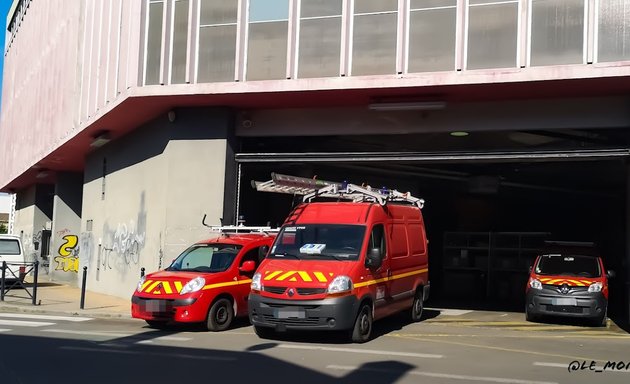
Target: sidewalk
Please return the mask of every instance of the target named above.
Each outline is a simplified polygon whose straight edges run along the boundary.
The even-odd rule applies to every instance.
[[[128,299],[92,292],[86,289],[84,304],[84,309],[80,309],[81,295],[81,287],[75,287],[59,282],[48,281],[47,276],[40,276],[36,294],[36,301],[37,305],[33,305],[31,296],[33,292],[32,284],[25,282],[28,292],[21,288],[15,288],[6,292],[4,301],[0,301],[0,312],[19,312],[57,314],[76,316],[84,316],[98,318],[131,318],[131,292]]]

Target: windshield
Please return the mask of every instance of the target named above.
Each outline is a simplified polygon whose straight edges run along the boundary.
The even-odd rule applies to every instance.
[[[566,254],[568,255],[552,254],[547,255],[542,255],[534,271],[538,274],[543,275],[576,276],[592,278],[601,276],[598,260],[597,258],[590,256]]]
[[[20,254],[20,250],[19,243],[16,239],[0,239],[0,254],[5,255],[18,255]]]
[[[317,224],[310,225],[288,226],[283,227],[270,252],[270,258],[322,259],[341,260],[358,260],[365,232],[365,226],[357,225]]]
[[[213,273],[226,271],[231,265],[242,246],[229,244],[198,244],[192,246],[183,252],[166,270],[169,271],[191,271]]]

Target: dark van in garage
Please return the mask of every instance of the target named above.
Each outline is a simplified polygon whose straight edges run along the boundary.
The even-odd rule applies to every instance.
[[[606,326],[608,299],[608,280],[615,274],[611,271],[606,272],[602,259],[597,249],[593,243],[576,242],[546,242],[546,250],[537,257],[531,269],[526,289],[526,317],[527,321],[533,321],[545,315],[552,316],[564,316],[584,318],[599,326]]]

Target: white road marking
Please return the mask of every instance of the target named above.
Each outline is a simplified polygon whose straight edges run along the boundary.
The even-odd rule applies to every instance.
[[[105,331],[84,331],[74,330],[52,329],[41,330],[44,332],[84,335],[95,336],[118,337],[118,338],[138,336],[139,338],[146,337],[146,334],[120,333]],[[193,339],[191,338],[173,336],[159,336],[151,339],[152,340],[179,341],[189,341]],[[136,343],[142,343],[149,340],[142,340]]]
[[[407,357],[430,358],[443,358],[443,355],[402,352],[379,350],[360,349],[344,348],[331,347],[315,346],[297,345],[287,344],[281,344],[277,346],[280,348],[292,349],[313,350],[337,352],[350,353],[369,354],[389,356],[403,356]]]
[[[0,329],[0,332],[7,332],[11,331],[11,329]]]
[[[564,364],[558,363],[554,363],[538,362],[534,362],[533,365],[536,366],[555,367],[566,368],[568,367],[568,363]]]
[[[54,325],[57,323],[41,322],[26,321],[6,320],[1,320],[0,318],[0,325],[9,326],[14,326],[35,327],[40,327]]]
[[[459,316],[473,312],[474,311],[468,310],[447,309],[433,308],[426,308],[424,309],[430,310],[439,311],[440,315],[453,316]]]
[[[63,321],[78,322],[93,320],[93,318],[81,317],[56,316],[48,315],[37,315],[5,313],[0,313],[0,318],[15,318],[30,319],[53,320]]]
[[[59,349],[68,350],[102,353],[110,353],[121,354],[136,355],[149,356],[164,357],[169,359],[176,358],[180,358],[202,360],[231,361],[237,360],[236,358],[217,356],[206,356],[194,354],[184,354],[162,353],[157,353],[147,352],[146,350],[138,351],[122,350],[114,349],[98,348],[76,347],[63,346]]]
[[[492,377],[474,376],[449,374],[430,372],[426,372],[414,370],[406,373],[408,374],[418,376],[468,381],[479,381],[512,384],[559,384],[555,382],[536,381],[508,378]],[[367,369],[355,366],[348,366],[330,365],[325,368],[336,370],[353,371],[357,370],[387,373],[399,373],[398,371],[381,369]]]

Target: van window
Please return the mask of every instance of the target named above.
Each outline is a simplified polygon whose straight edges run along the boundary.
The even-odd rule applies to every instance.
[[[16,239],[0,239],[0,254],[5,255],[20,255],[20,248],[19,241]]]
[[[285,226],[279,234],[271,250],[269,258],[315,259],[324,260],[357,260],[361,250],[366,229],[363,225],[322,224],[308,224],[295,226]]]
[[[386,257],[386,253],[385,232],[383,224],[377,224],[373,227],[369,241],[369,249],[379,248],[384,260]]]
[[[541,256],[535,268],[535,273],[542,275],[573,276],[578,276],[590,278],[600,277],[601,273],[598,259],[596,257],[580,255],[564,254],[549,254]]]
[[[422,226],[418,224],[409,224],[409,231],[410,235],[409,238],[410,246],[412,255],[420,255],[426,253],[426,247],[425,245]]]
[[[223,272],[229,268],[242,246],[229,244],[213,244],[211,245],[199,244],[192,246],[183,252],[166,270],[169,271],[191,271],[212,273],[215,272]]]

